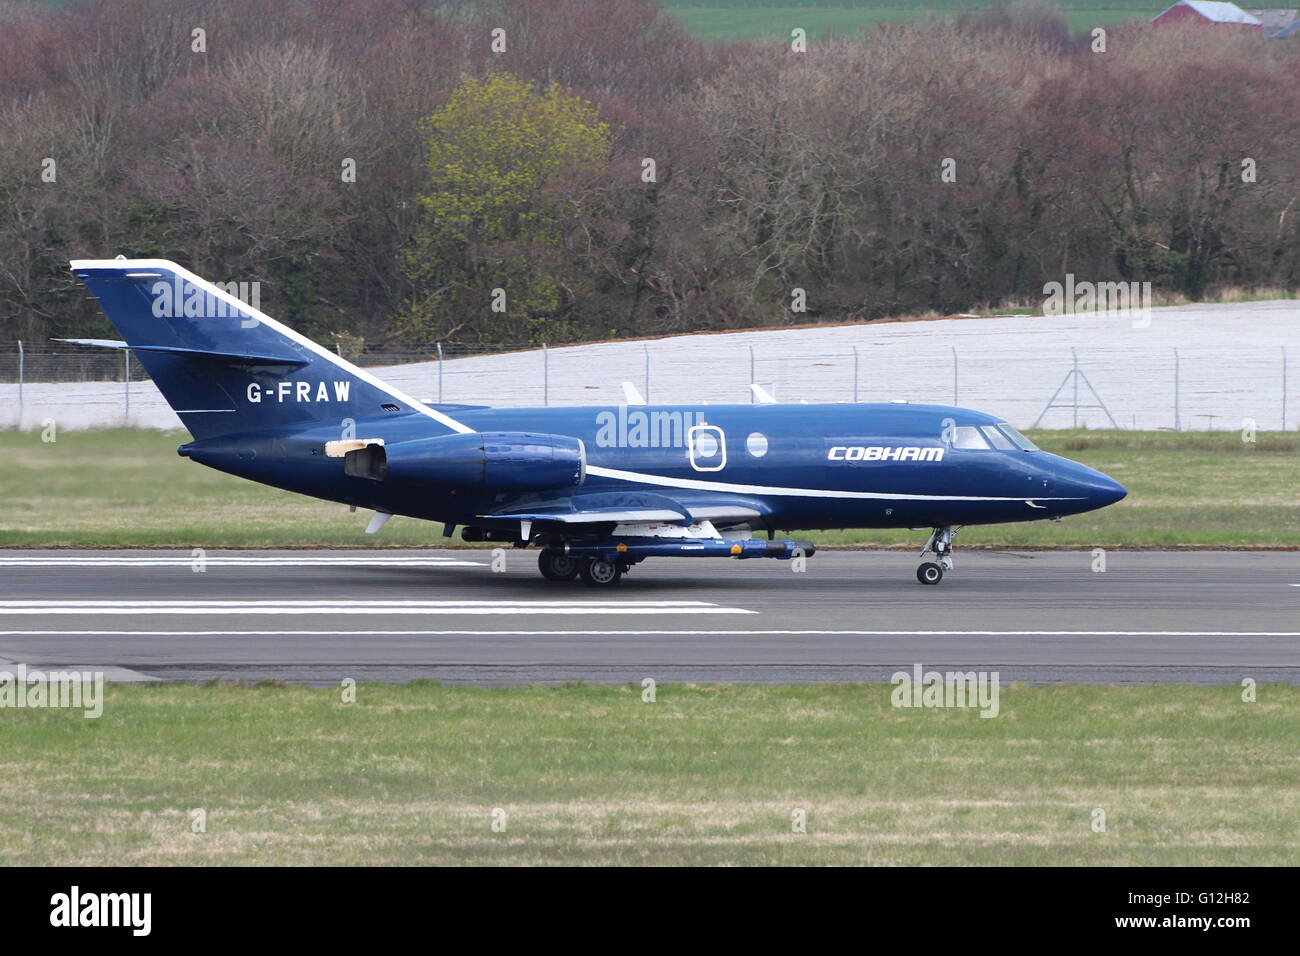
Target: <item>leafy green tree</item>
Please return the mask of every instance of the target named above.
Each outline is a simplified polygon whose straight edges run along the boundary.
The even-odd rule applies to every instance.
[[[555,84],[542,88],[504,72],[481,80],[467,76],[446,103],[422,124],[427,140],[427,188],[419,197],[420,216],[405,262],[414,290],[407,327],[428,338],[508,344],[570,338],[586,282],[564,250],[566,242],[592,214],[587,201],[591,180],[608,165],[613,133],[592,105]]]

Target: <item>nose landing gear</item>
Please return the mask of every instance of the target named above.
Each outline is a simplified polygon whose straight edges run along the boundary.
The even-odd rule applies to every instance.
[[[917,568],[917,576],[919,583],[930,585],[938,584],[942,580],[943,574],[943,569],[939,564],[932,562],[924,562]]]
[[[937,585],[942,579],[945,571],[953,570],[953,561],[951,555],[953,539],[961,526],[944,526],[934,528],[921,554],[922,558],[932,550],[937,560],[924,562],[917,569],[917,578],[920,583],[927,585]]]

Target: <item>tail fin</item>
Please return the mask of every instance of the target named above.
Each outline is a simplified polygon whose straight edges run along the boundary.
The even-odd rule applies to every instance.
[[[396,389],[243,302],[230,293],[168,260],[73,260],[70,267],[94,295],[166,399],[196,439],[263,429],[311,425],[418,412],[439,423],[448,432],[469,432],[473,430]]]

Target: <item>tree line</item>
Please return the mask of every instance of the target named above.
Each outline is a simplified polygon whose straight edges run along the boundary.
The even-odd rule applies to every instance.
[[[0,316],[13,335],[31,340],[111,331],[65,266],[71,257],[168,257],[215,281],[259,281],[261,308],[308,334],[355,348],[445,343],[492,347],[965,310],[1014,298],[1034,299],[1067,273],[1095,281],[1150,281],[1156,289],[1201,299],[1223,286],[1296,288],[1300,281],[1300,45],[1234,29],[1123,24],[1100,36],[1071,36],[1059,10],[1039,0],[951,17],[881,25],[852,37],[733,45],[700,42],[651,0],[89,0],[52,9],[26,0],[0,0]]]

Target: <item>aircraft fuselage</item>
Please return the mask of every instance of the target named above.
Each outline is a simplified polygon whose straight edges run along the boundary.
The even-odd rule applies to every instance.
[[[442,408],[476,432],[524,432],[572,436],[584,442],[587,461],[585,480],[565,493],[665,494],[706,508],[711,500],[743,501],[762,516],[761,527],[777,529],[886,528],[1014,522],[1060,517],[1099,508],[1124,496],[1124,489],[1107,476],[1080,464],[1039,450],[954,447],[950,433],[956,428],[998,427],[998,418],[955,406],[888,404],[615,406],[527,408]],[[479,516],[506,508],[543,507],[556,496],[545,492],[507,494],[340,477],[339,461],[325,456],[325,444],[340,437],[339,425],[255,431],[187,444],[181,453],[214,468],[291,491],[365,508],[458,525],[505,525]],[[360,420],[350,427],[358,439],[381,439],[390,447],[429,434],[428,419],[415,413]]]

